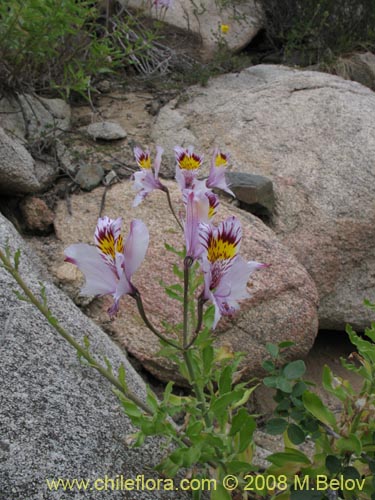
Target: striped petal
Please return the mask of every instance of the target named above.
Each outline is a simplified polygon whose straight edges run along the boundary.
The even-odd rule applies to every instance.
[[[218,188],[222,190],[235,197],[234,193],[230,189],[227,183],[225,178],[225,174],[228,163],[229,155],[222,153],[218,148],[214,152],[211,162],[210,172],[206,184],[208,188]]]
[[[95,247],[87,244],[80,243],[69,246],[64,252],[66,261],[76,265],[85,276],[85,284],[81,291],[82,294],[87,295],[102,295],[111,294],[115,292],[117,284],[117,279],[115,271],[103,259]]]
[[[138,269],[145,257],[149,242],[149,233],[145,224],[140,220],[135,219],[131,222],[130,231],[124,246],[125,270],[126,276],[130,283],[131,277]]]

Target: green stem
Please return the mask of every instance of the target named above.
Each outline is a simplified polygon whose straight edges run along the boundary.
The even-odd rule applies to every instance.
[[[211,427],[211,422],[207,412],[206,404],[206,400],[202,389],[195,380],[195,375],[193,366],[191,362],[190,353],[189,351],[184,351],[183,354],[184,360],[186,364],[188,371],[191,384],[193,388],[198,401],[205,423],[207,427]]]
[[[183,355],[188,371],[190,380],[197,398],[207,427],[211,427],[211,423],[207,413],[205,396],[203,390],[196,381],[194,370],[190,355],[189,349],[194,339],[189,340],[189,299],[189,282],[191,267],[193,263],[192,257],[188,256],[184,260],[184,298],[183,321]]]
[[[163,191],[166,193],[169,207],[177,223],[182,231],[184,231],[183,225],[181,223],[174,210],[171,199],[169,191],[167,187],[165,186],[163,186]]]
[[[183,318],[183,346],[185,350],[189,342],[189,290],[190,272],[193,261],[192,257],[188,256],[184,260],[184,295]]]
[[[5,268],[12,276],[21,288],[30,302],[39,310],[51,325],[77,352],[81,356],[88,361],[91,367],[95,369],[123,394],[148,414],[153,415],[152,410],[140,399],[132,393],[126,390],[123,386],[107,369],[102,366],[88,353],[87,349],[83,347],[72,337],[65,330],[52,315],[52,314],[48,307],[39,301],[28,287],[16,269],[12,265],[8,257],[0,250],[0,259],[3,263]]]
[[[139,313],[142,319],[148,328],[161,340],[171,346],[179,350],[183,350],[183,348],[176,343],[171,340],[167,338],[156,329],[148,319],[145,312],[142,300],[141,295],[137,289],[135,289],[135,292],[131,295],[136,301]]]

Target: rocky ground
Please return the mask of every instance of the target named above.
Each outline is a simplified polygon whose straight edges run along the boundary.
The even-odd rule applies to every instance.
[[[146,361],[135,344],[120,329],[125,327],[121,321],[116,324],[110,323],[102,310],[103,306],[100,300],[88,303],[87,299],[80,297],[78,293],[80,283],[79,272],[72,266],[63,262],[62,249],[74,241],[74,236],[81,242],[83,233],[91,234],[93,228],[82,229],[80,218],[84,217],[81,212],[76,213],[80,205],[83,211],[90,211],[93,225],[95,219],[100,213],[104,214],[115,211],[118,202],[118,213],[122,215],[130,209],[129,199],[126,204],[124,199],[110,193],[114,188],[118,194],[124,191],[122,187],[128,183],[127,179],[135,167],[132,150],[134,145],[153,146],[152,129],[158,109],[171,99],[176,97],[174,93],[152,92],[145,90],[134,92],[123,92],[113,88],[95,101],[95,109],[87,105],[72,107],[72,129],[62,140],[70,153],[71,173],[57,180],[51,190],[37,197],[47,202],[51,209],[51,215],[56,227],[49,226],[49,234],[35,235],[35,224],[27,222],[29,217],[33,219],[31,211],[23,202],[24,214],[23,223],[27,223],[28,227],[24,227],[28,241],[37,252],[53,275],[56,284],[65,288],[85,308],[85,312],[100,324],[106,330],[117,338],[133,354],[141,358],[142,364],[133,359],[140,372],[157,387],[159,382],[147,373],[142,365],[146,365],[151,372],[165,380],[168,374]],[[336,374],[349,378],[356,385],[355,376],[342,368],[339,360],[341,356],[347,357],[351,349],[344,332],[321,331],[311,349],[308,341],[305,346],[305,355],[301,352],[308,367],[307,378],[315,382],[319,391],[322,368],[327,363]],[[95,140],[87,134],[87,126],[102,121],[113,122],[122,127],[127,136],[113,141]],[[89,193],[78,184],[72,173],[83,164],[90,167],[86,172],[83,182],[93,182],[99,185]],[[261,389],[255,399],[256,411],[269,413],[273,401],[267,391]],[[146,339],[156,348],[155,342],[146,333]],[[69,223],[67,218],[69,213],[73,213],[73,219]],[[68,239],[62,234],[68,231],[70,235]],[[108,183],[119,185],[102,187]],[[98,177],[96,169],[103,170]],[[329,404],[336,404],[326,399]],[[124,317],[126,325],[126,311]],[[147,359],[151,359],[148,353]]]

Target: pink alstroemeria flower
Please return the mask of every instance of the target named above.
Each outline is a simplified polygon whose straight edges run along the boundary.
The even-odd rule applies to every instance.
[[[145,197],[155,189],[164,190],[164,186],[161,183],[158,178],[163,150],[160,146],[156,146],[156,155],[153,167],[153,169],[149,150],[144,151],[138,147],[134,148],[134,153],[137,163],[141,170],[133,174],[132,179],[134,180],[133,189],[138,192],[133,203],[133,207],[138,206],[143,201]]]
[[[254,261],[246,262],[238,253],[242,236],[240,221],[233,216],[228,218],[216,227],[210,224],[200,224],[200,241],[206,252],[202,257],[202,267],[204,274],[204,298],[214,303],[215,311],[213,328],[215,328],[222,315],[232,315],[239,307],[238,301],[250,297],[247,288],[247,283],[252,272],[261,268],[268,267],[268,264],[259,263]]]
[[[199,232],[200,223],[209,223],[216,213],[216,209],[219,204],[218,197],[210,191],[200,190],[183,190],[183,200],[186,207],[186,218],[184,226],[184,231],[187,255],[194,259],[198,259],[203,250],[200,239]]]
[[[212,157],[210,170],[208,180],[207,178],[206,184],[207,188],[213,188],[217,187],[231,195],[235,197],[234,193],[230,190],[225,178],[225,172],[228,164],[229,156],[230,155],[222,153],[220,149],[216,148],[214,152]]]
[[[196,182],[200,182],[196,180],[197,174],[201,166],[203,159],[203,155],[199,155],[194,152],[194,147],[190,146],[186,149],[178,146],[174,148],[176,161],[176,180],[180,187],[181,191],[185,189],[194,189]]]
[[[131,282],[132,275],[136,272],[144,259],[148,247],[149,239],[148,229],[141,220],[133,220],[130,225],[130,231],[124,245],[121,233],[122,218],[114,220],[107,217],[98,219],[94,237],[95,246],[81,243],[71,245],[65,251],[65,260],[77,266],[85,276],[86,282],[80,293],[84,295],[113,295],[114,303],[107,311],[112,318],[118,312],[120,298],[126,294],[134,294],[137,290]]]

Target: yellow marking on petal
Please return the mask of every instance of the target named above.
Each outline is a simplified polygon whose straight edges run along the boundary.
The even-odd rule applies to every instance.
[[[229,25],[225,24],[221,24],[221,28],[220,28],[222,33],[224,34],[228,33],[229,29]]]
[[[215,167],[219,167],[226,166],[227,164],[227,155],[226,155],[222,153],[218,153],[216,156],[215,161]]]
[[[185,154],[178,161],[179,166],[181,169],[188,170],[195,170],[199,168],[201,163],[201,161],[193,156],[189,156]]]
[[[208,245],[207,254],[208,259],[211,263],[220,260],[224,260],[231,259],[236,256],[237,250],[237,245],[233,242],[221,239],[210,238]]]
[[[123,253],[124,249],[123,243],[123,239],[121,235],[119,235],[116,242],[116,252],[119,253]]]
[[[139,159],[139,164],[140,168],[145,169],[151,169],[152,164],[151,163],[151,157],[148,155],[144,155],[140,158]]]
[[[208,218],[210,219],[214,217],[216,213],[216,207],[210,205],[209,207],[208,214]]]
[[[97,245],[99,249],[104,255],[108,255],[114,259],[115,257],[115,243],[114,239],[113,234],[109,233],[110,234],[107,233],[99,240]]]

